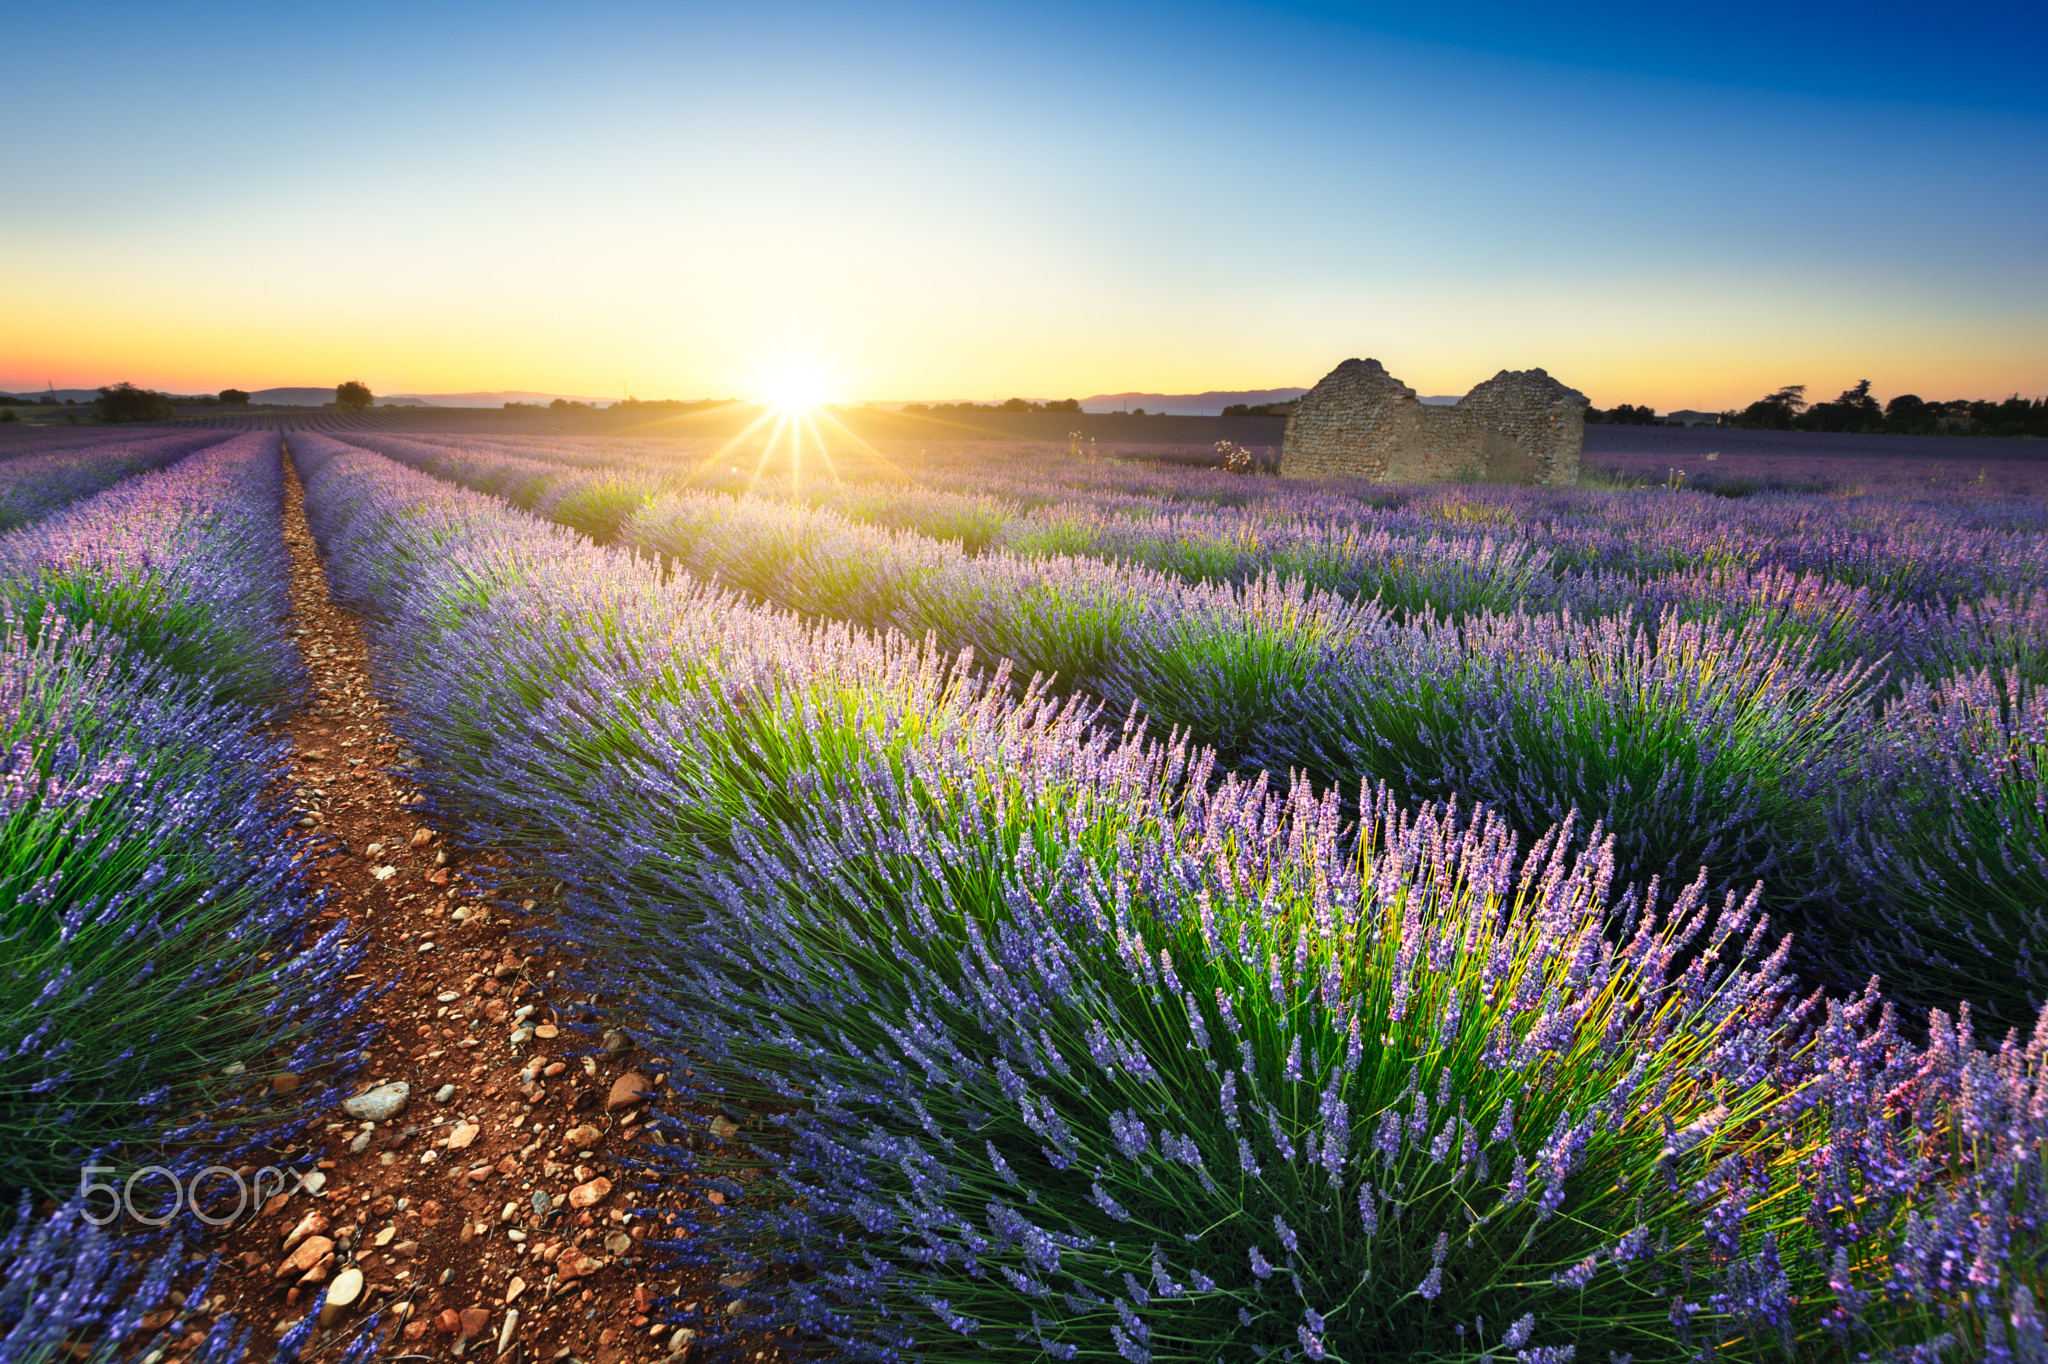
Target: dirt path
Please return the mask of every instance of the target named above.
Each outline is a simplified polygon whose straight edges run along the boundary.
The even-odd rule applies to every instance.
[[[323,922],[345,917],[373,942],[363,974],[394,985],[376,1008],[385,1029],[371,1051],[367,1085],[408,1087],[401,1111],[328,1124],[315,1138],[318,1190],[296,1190],[227,1235],[230,1270],[206,1306],[279,1337],[354,1271],[362,1275],[359,1308],[400,1316],[381,1354],[611,1364],[690,1353],[690,1335],[650,1321],[651,1301],[678,1286],[648,1282],[639,1253],[648,1226],[626,1208],[645,1201],[621,1179],[610,1154],[643,1139],[641,1093],[664,1078],[621,1034],[607,1034],[600,1054],[566,1024],[584,1014],[552,988],[556,962],[523,954],[511,926],[466,879],[464,852],[412,816],[408,762],[372,693],[362,620],[333,602],[303,514],[303,489],[290,465],[285,533],[293,559],[292,626],[314,680],[314,704],[279,726],[295,746],[292,780],[303,827],[339,842],[312,875],[329,893]],[[306,1146],[286,1150],[303,1169]]]

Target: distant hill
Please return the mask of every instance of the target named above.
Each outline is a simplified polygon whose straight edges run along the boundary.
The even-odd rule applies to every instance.
[[[558,396],[581,402],[606,403],[611,399],[528,391],[502,391],[496,392],[377,394],[375,401],[379,406],[497,408],[509,401],[547,403]],[[258,391],[251,394],[251,402],[285,405],[318,406],[334,400],[334,389],[330,388],[280,388]]]
[[[1263,390],[1228,391],[1210,391],[1194,394],[1139,393],[1101,394],[1081,399],[1082,411],[1090,413],[1103,413],[1142,407],[1149,413],[1159,412],[1184,415],[1219,415],[1224,407],[1236,404],[1266,404],[1289,401],[1307,392],[1305,388],[1294,387]]]
[[[602,405],[614,400],[584,396],[525,391],[504,391],[443,394],[378,394],[375,401],[380,406],[498,408],[508,401],[548,403],[557,397]],[[250,403],[283,406],[318,407],[334,401],[335,389],[329,387],[278,387],[250,392]],[[97,400],[98,389],[74,389],[55,390],[57,400],[73,399],[83,402]],[[0,395],[35,400],[45,398],[47,390],[24,388],[17,391],[0,389]]]
[[[98,389],[63,389],[55,391],[55,397],[58,401],[75,400],[82,402],[98,400]],[[49,396],[49,389],[23,389],[16,391],[1,391],[7,396],[33,401],[46,400]]]
[[[335,400],[335,389],[331,386],[323,388],[297,387],[265,389],[251,392],[250,403],[291,406],[319,406]]]
[[[498,391],[443,394],[402,394],[378,397],[378,403],[390,402],[440,407],[501,407],[506,402],[547,403],[559,397],[567,400],[604,405],[617,400],[589,396],[527,391]]]

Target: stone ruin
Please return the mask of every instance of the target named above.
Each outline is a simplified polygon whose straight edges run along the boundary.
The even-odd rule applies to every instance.
[[[1544,370],[1502,371],[1451,406],[1426,404],[1374,359],[1347,359],[1298,400],[1285,429],[1280,473],[1292,477],[1355,476],[1379,482],[1485,481],[1558,486],[1576,482],[1582,447],[1586,396],[1550,377]]]

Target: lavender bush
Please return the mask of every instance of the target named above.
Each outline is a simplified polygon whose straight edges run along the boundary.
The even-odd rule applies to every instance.
[[[31,1216],[26,1206],[0,1240],[0,1364],[112,1364],[115,1360],[159,1356],[175,1349],[188,1364],[233,1364],[267,1355],[273,1364],[297,1364],[315,1329],[318,1313],[309,1313],[265,1351],[252,1347],[252,1332],[229,1313],[216,1317],[197,1346],[181,1347],[198,1305],[206,1300],[220,1263],[217,1255],[195,1249],[188,1228],[174,1223],[159,1233],[93,1226],[84,1203],[74,1198],[47,1217]],[[348,1335],[325,1343],[335,1364],[364,1364],[377,1353],[381,1314],[373,1314]],[[142,1331],[144,1317],[166,1308],[170,1319],[151,1335]]]
[[[344,982],[365,951],[344,943],[345,924],[312,941],[302,848],[273,786],[284,747],[253,732],[263,714],[225,695],[276,696],[301,678],[282,631],[286,566],[281,533],[281,466],[274,436],[233,440],[169,470],[118,486],[56,520],[0,541],[8,576],[0,587],[0,751],[0,1021],[9,1040],[0,1057],[0,1191],[11,1223],[0,1240],[0,1361],[109,1360],[146,1343],[132,1336],[138,1321],[194,1275],[203,1298],[210,1258],[189,1253],[189,1237],[203,1230],[187,1209],[156,1233],[131,1223],[98,1230],[87,1219],[107,1209],[77,1196],[81,1164],[107,1165],[118,1179],[141,1164],[162,1164],[187,1180],[206,1164],[237,1165],[310,1124],[326,1099],[317,1081],[275,1098],[271,1077],[345,1069],[368,1035],[349,1021],[365,998]],[[246,1353],[247,1335],[224,1317],[189,1360],[224,1364]],[[312,1323],[277,1346],[280,1363],[294,1358]],[[136,1196],[166,1202],[161,1181],[144,1181]],[[64,1200],[48,1216],[33,1207],[42,1195]],[[174,1321],[157,1345],[183,1334]]]
[[[1007,716],[1016,732],[917,756],[901,782],[830,791],[817,820],[763,830],[675,898],[707,905],[700,928],[615,909],[604,917],[673,973],[652,1015],[666,1045],[691,1047],[702,1097],[751,1122],[737,1150],[673,1157],[727,1196],[690,1224],[684,1250],[749,1272],[750,1326],[794,1325],[852,1358],[943,1357],[968,1346],[1005,1358],[1466,1357],[1570,1346],[1672,1355],[1689,1335],[1774,1342],[1799,1330],[1788,1291],[1742,1293],[1781,1274],[1784,1230],[1747,1216],[1746,1189],[1723,1187],[1721,1129],[1771,1125],[1785,1019],[1781,962],[1731,974],[1673,971],[1672,960],[1702,920],[1696,888],[1669,920],[1645,921],[1619,954],[1604,942],[1606,868],[1549,847],[1522,866],[1497,822],[1368,806],[1369,838],[1350,847],[1334,804],[1300,793],[1287,802],[1234,783],[1189,803],[1184,826],[1146,806],[1146,761],[1128,750],[1046,756],[1058,738]],[[1740,910],[1719,916],[1722,935],[1748,926]]]
[[[1297,720],[1273,723],[1272,752],[1299,762],[1296,735],[1306,728],[1316,770],[1342,778],[1387,781],[1410,799],[1444,799],[1455,793],[1492,805],[1528,838],[1557,825],[1575,810],[1610,829],[1622,876],[1684,882],[1706,868],[1713,886],[1744,892],[1764,880],[1778,903],[1814,902],[1834,890],[1826,805],[1869,739],[1869,669],[1817,669],[1807,649],[1791,648],[1757,625],[1737,631],[1668,617],[1654,633],[1615,617],[1591,620],[1519,613],[1371,632],[1314,672],[1312,681],[1278,711]]]
[[[79,1156],[121,1141],[146,1149],[185,1117],[249,1096],[274,1073],[309,1071],[337,1041],[312,1035],[311,1019],[346,1010],[341,980],[361,951],[342,947],[339,927],[316,944],[298,942],[310,915],[287,812],[268,792],[281,746],[253,736],[249,711],[212,704],[208,688],[152,667],[121,667],[119,642],[49,620],[35,638],[9,617],[0,621],[0,740],[5,750],[0,834],[0,915],[7,941],[0,1005],[10,1046],[0,1057],[0,1190],[75,1191]]]
[[[275,702],[304,686],[303,664],[278,625],[287,612],[288,559],[279,529],[284,491],[280,443],[275,433],[235,436],[164,471],[140,475],[33,526],[0,538],[0,589],[32,632],[48,612],[76,627],[91,622],[118,636],[129,649],[187,677],[209,677],[220,697]]]
[[[1935,1002],[1966,1001],[1998,1028],[2028,1028],[2048,1001],[2048,687],[1987,669],[1934,685],[1916,681],[1891,708],[1838,812],[1860,892],[1843,937],[1904,998]]]
[[[46,453],[29,454],[0,463],[0,532],[29,524],[71,503],[93,494],[135,474],[162,467],[223,439],[220,433],[210,431],[152,435],[142,439],[108,438],[81,444],[69,441]]]

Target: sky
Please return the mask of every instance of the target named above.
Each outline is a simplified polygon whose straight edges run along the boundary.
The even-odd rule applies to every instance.
[[[2048,6],[1353,4],[677,4],[49,5],[0,0],[0,31],[20,37],[0,99],[0,388],[89,387],[122,379],[179,393],[363,380],[380,393],[516,389],[647,398],[750,395],[797,380],[835,399],[1054,397],[1309,385],[1347,356],[1374,356],[1422,393],[1460,393],[1500,369],[1542,366],[1600,403],[1725,409],[1792,382],[1824,398],[1866,377],[1880,396],[1983,397],[2048,388]]]

